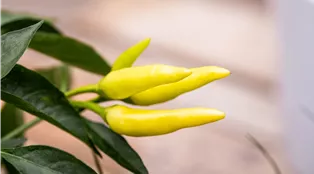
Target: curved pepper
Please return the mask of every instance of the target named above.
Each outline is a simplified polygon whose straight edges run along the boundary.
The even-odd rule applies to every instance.
[[[151,136],[167,134],[184,128],[193,127],[202,125],[220,120],[225,117],[225,113],[215,109],[201,108],[191,108],[171,110],[153,110],[135,109],[120,105],[116,105],[105,109],[106,114],[102,117],[108,124],[112,130],[120,134],[131,136],[139,137],[144,136]]]
[[[131,47],[126,50],[117,58],[112,67],[112,71],[113,71],[124,68],[131,67],[132,65],[142,52],[146,49],[149,44],[151,39],[149,38],[143,40]]]
[[[225,77],[231,73],[229,71],[223,68],[218,67],[214,66],[207,66],[205,67],[195,68],[191,69],[192,73],[191,75],[185,78],[180,81],[155,87],[131,96],[131,99],[134,104],[146,106],[144,105],[150,105],[160,103],[171,100],[175,98],[180,95],[193,90],[201,87],[211,82]]]
[[[111,72],[100,81],[98,85],[98,89],[102,95],[108,98],[115,99],[124,99],[129,97],[135,94],[148,89],[154,87],[164,84],[171,83],[178,81],[186,77],[192,73],[189,69],[171,66],[158,64],[156,65],[152,65],[126,68]]]

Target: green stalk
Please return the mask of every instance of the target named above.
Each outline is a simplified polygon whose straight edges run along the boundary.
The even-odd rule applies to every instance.
[[[69,97],[79,94],[91,92],[92,93],[98,93],[98,84],[90,84],[92,85],[88,85],[77,88],[69,91],[64,94],[66,95],[64,96]]]
[[[1,141],[4,141],[15,137],[21,134],[28,129],[32,127],[41,121],[41,119],[40,118],[37,118],[33,119],[33,120],[22,125],[18,127],[6,135],[2,138],[1,137]]]
[[[89,102],[74,101],[70,101],[71,104],[75,107],[83,108],[88,109],[99,115],[104,118],[106,114],[105,108],[95,103]]]

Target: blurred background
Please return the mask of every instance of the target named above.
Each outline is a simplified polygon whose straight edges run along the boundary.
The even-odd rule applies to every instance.
[[[147,37],[152,37],[151,44],[137,61],[136,65],[159,63],[189,67],[212,65],[222,66],[232,71],[232,75],[225,79],[214,82],[200,89],[181,96],[173,101],[151,107],[167,109],[198,106],[214,108],[225,111],[228,116],[222,121],[209,125],[178,131],[168,135],[145,138],[126,138],[129,142],[140,155],[151,174],[206,174],[210,173],[221,174],[262,174],[275,173],[273,168],[258,147],[247,138],[248,133],[256,138],[270,154],[279,167],[281,172],[285,174],[298,173],[289,157],[289,150],[286,146],[285,118],[281,113],[281,93],[280,82],[281,64],[279,37],[276,18],[275,1],[259,0],[214,0],[210,1],[202,0],[189,1],[125,0],[114,1],[88,0],[2,0],[2,9],[20,12],[28,12],[53,19],[57,25],[65,34],[77,38],[90,44],[111,63],[126,48]],[[27,132],[28,144],[45,144],[55,146],[71,153],[91,166],[94,166],[90,150],[82,143],[64,132],[46,122],[42,122]],[[28,50],[19,63],[29,68],[39,68],[57,65],[58,61]],[[73,87],[97,82],[101,77],[73,68]],[[129,173],[106,156],[101,162],[105,173],[111,174],[122,174]],[[83,114],[92,119],[101,121],[98,117],[89,112]],[[27,114],[25,119],[30,120],[34,118]],[[83,99],[90,96],[79,96]]]

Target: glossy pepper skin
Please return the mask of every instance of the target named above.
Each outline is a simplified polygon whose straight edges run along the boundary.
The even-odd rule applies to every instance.
[[[121,69],[116,71],[112,71],[99,82],[98,87],[98,92],[105,97],[112,99],[124,99],[142,91],[164,84],[172,83],[180,80],[188,76],[192,73],[191,70],[184,68],[165,65],[157,64],[155,65],[151,65],[135,67]]]
[[[215,109],[201,108],[191,108],[171,110],[153,110],[135,109],[120,105],[116,105],[105,109],[106,114],[103,117],[108,124],[112,130],[120,134],[137,137],[149,136],[153,136],[166,134],[185,128],[198,126],[217,121],[222,119],[225,117],[225,113]]]
[[[112,71],[119,70],[119,69],[131,67],[135,61],[140,55],[148,46],[150,42],[151,39],[149,38],[147,38],[134,45],[126,50],[117,58],[112,67]]]
[[[193,90],[201,87],[211,82],[225,77],[231,73],[229,71],[223,68],[215,66],[207,66],[205,67],[195,68],[191,69],[192,73],[191,75],[181,80],[176,82],[158,86],[139,93],[134,95],[130,98],[133,103],[138,105],[142,105],[142,106],[155,104],[165,102],[173,99],[180,95]]]

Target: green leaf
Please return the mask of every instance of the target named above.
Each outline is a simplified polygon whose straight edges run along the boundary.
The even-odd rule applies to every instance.
[[[3,169],[4,169],[6,174],[20,174],[20,172],[13,166],[5,160],[2,158],[1,157],[2,165]]]
[[[1,36],[1,79],[7,75],[14,66],[19,59],[23,54],[27,48],[31,40],[38,29],[41,25],[42,25],[43,21],[40,21],[40,22],[36,24],[23,29],[10,32],[5,34]]]
[[[2,26],[1,27],[1,34],[4,34],[8,32],[18,30],[37,23],[42,20],[38,19],[30,19],[26,18],[28,19],[22,19],[14,21],[13,21]],[[62,33],[55,28],[54,28],[52,24],[46,21],[45,20],[42,26],[38,31],[48,32],[55,33]]]
[[[15,167],[20,173],[27,174],[60,174],[64,173],[69,174],[96,174],[96,172],[88,166],[72,155],[68,153],[58,149],[47,146],[29,146],[25,147],[21,147],[12,149],[6,149],[1,151],[1,156],[7,161]]]
[[[13,21],[19,20],[22,19],[30,17],[27,15],[15,14],[8,11],[2,10],[1,11],[1,26],[2,26]]]
[[[15,106],[43,119],[60,128],[71,134],[79,139],[91,147],[95,150],[93,145],[90,140],[88,136],[85,123],[80,116],[75,110],[69,103],[67,99],[62,92],[61,92],[46,79],[35,72],[27,69],[20,65],[16,65],[12,70],[6,77],[1,80],[1,94],[2,99],[8,103],[14,104]]]
[[[45,20],[42,26],[38,31],[35,36],[34,40],[31,42],[30,47],[35,50],[42,53],[64,62],[69,64],[100,75],[105,75],[109,72],[111,68],[106,62],[93,48],[88,45],[84,43],[69,37],[64,36],[55,28],[51,22]],[[22,28],[30,25],[39,20],[39,18],[30,15],[10,13],[11,12],[2,11],[1,14],[2,14],[1,19],[2,19],[1,24],[2,33]]]
[[[90,129],[90,136],[94,144],[102,151],[109,156],[119,164],[129,170],[135,173],[142,174],[148,174],[148,172],[140,157],[132,148],[124,138],[120,135],[114,132],[108,128],[103,124],[98,123],[90,121],[86,119],[85,119]]]
[[[13,139],[9,139],[4,141],[1,141],[1,149],[6,149],[10,148],[19,147],[23,145],[26,141],[26,139],[24,138],[17,138]]]
[[[104,75],[110,71],[110,67],[94,49],[86,44],[69,37],[63,36],[58,34],[42,32],[38,32],[35,36],[30,45],[30,48],[59,60],[66,63],[97,74]]]
[[[66,65],[61,65],[61,66],[49,68],[50,69],[39,69],[35,71],[37,72],[44,77],[51,83],[55,85],[60,91],[64,92],[69,90],[71,85],[71,73],[70,68]]]
[[[8,149],[16,147],[19,147],[23,145],[26,141],[26,139],[24,138],[14,138],[16,139],[12,139],[1,141],[0,142],[0,149]],[[4,162],[4,166],[5,165],[8,172],[10,174],[16,173],[16,170],[14,170],[14,167],[13,167],[9,164],[6,163],[5,160],[4,161],[0,155],[0,166],[2,162],[3,164]]]
[[[22,19],[35,19],[39,20],[39,18],[32,14],[28,13],[13,12],[11,11],[5,10],[1,10],[1,26],[5,25],[6,24],[13,22],[11,21],[16,21]]]
[[[7,11],[2,10],[1,13],[1,32],[2,34],[12,31],[24,28],[37,23],[43,19],[34,16],[34,15],[18,13],[14,13]],[[47,18],[45,20],[40,29],[38,30],[41,31],[56,33],[60,33]]]
[[[2,137],[10,132],[19,126],[23,124],[24,120],[23,119],[23,112],[19,109],[17,109],[14,105],[7,103],[3,106],[3,107],[1,111],[1,137]]]

